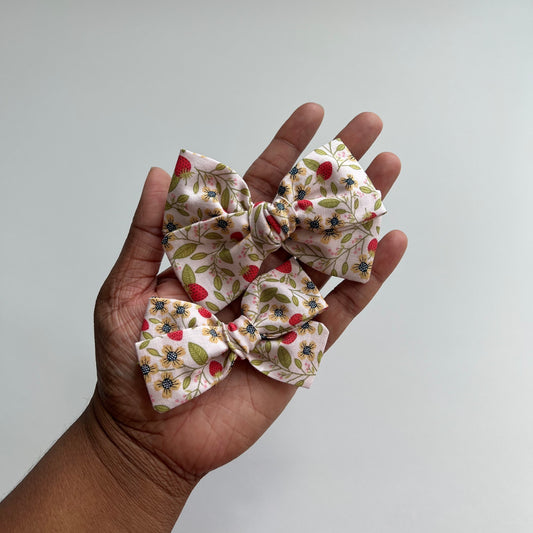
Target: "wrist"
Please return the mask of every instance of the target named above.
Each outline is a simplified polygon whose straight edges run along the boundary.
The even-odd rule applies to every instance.
[[[141,531],[170,531],[177,520],[189,496],[199,479],[176,472],[151,450],[145,447],[140,439],[135,438],[134,433],[117,422],[103,406],[96,391],[90,403],[80,419],[90,450],[98,464],[103,487],[115,500],[119,499],[120,513],[123,519],[129,519],[139,527]]]

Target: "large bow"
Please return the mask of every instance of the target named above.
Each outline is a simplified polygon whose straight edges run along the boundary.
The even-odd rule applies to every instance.
[[[295,166],[282,181],[272,203],[262,202],[252,206],[248,187],[240,176],[223,164],[201,155],[182,150],[177,162],[167,198],[163,228],[163,245],[177,276],[193,301],[202,303],[215,313],[237,298],[257,275],[262,262],[266,256],[281,247],[303,262],[326,274],[364,282],[369,279],[379,231],[380,216],[386,212],[379,193],[341,140],[337,139],[313,151]]]
[[[246,359],[258,370],[271,378],[298,386],[310,387],[324,351],[329,331],[324,325],[311,319],[326,308],[326,303],[296,260],[291,259],[276,269],[259,276],[248,288],[242,300],[242,316],[227,325],[221,322],[206,309],[193,303],[157,297],[151,298],[146,313],[141,334],[141,341],[136,344],[138,359],[154,409],[164,411],[190,400],[208,389],[227,376],[236,358]]]

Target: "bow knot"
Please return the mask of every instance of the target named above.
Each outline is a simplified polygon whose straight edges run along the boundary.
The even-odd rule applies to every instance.
[[[257,204],[252,207],[249,217],[250,232],[253,237],[255,242],[263,242],[265,247],[271,247],[275,250],[281,246],[281,243],[293,233],[296,227],[296,218],[295,213],[291,205],[287,202],[281,199],[275,203],[262,202]]]

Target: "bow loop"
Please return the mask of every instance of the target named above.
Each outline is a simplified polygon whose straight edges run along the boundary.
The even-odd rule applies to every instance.
[[[151,298],[145,315],[140,340],[136,345],[139,362],[154,408],[159,411],[166,410],[185,402],[206,391],[226,376],[237,358],[248,360],[257,370],[274,379],[299,386],[310,387],[327,342],[328,331],[323,325],[310,319],[326,307],[324,301],[297,261],[291,259],[276,269],[260,276],[251,284],[243,299],[242,316],[227,325],[218,320],[208,309],[192,303],[162,298]]]
[[[282,180],[273,202],[252,205],[248,188],[240,176],[225,165],[191,152],[181,151],[169,190],[163,227],[163,245],[177,275],[193,301],[202,302],[213,312],[219,311],[238,297],[255,277],[267,255],[281,248],[311,267],[326,274],[363,282],[369,279],[377,246],[381,215],[386,212],[379,192],[339,138],[315,150],[302,159]]]

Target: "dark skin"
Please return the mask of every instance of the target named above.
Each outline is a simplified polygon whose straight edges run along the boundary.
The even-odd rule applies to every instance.
[[[244,361],[238,361],[227,378],[203,395],[162,415],[152,409],[138,365],[134,345],[138,338],[148,298],[154,296],[188,300],[187,295],[170,269],[158,275],[163,254],[160,229],[170,176],[162,169],[151,168],[124,248],[98,296],[95,311],[95,332],[98,379],[94,395],[87,410],[0,507],[0,522],[5,516],[14,530],[23,531],[40,522],[43,530],[76,528],[80,531],[97,527],[104,531],[110,530],[109,518],[130,531],[169,531],[177,519],[190,492],[205,474],[237,457],[249,448],[276,419],[296,392],[295,387],[267,378]],[[280,181],[301,155],[314,135],[323,117],[323,109],[316,104],[304,104],[285,122],[270,144],[244,176],[255,201],[272,201]],[[383,237],[376,253],[371,279],[365,284],[343,280],[327,297],[328,309],[318,318],[330,329],[329,348],[355,316],[366,306],[399,262],[406,248],[407,239],[401,231],[392,231]],[[382,126],[380,118],[370,112],[354,117],[338,135],[357,159],[361,158],[380,133]],[[382,153],[373,160],[366,172],[385,197],[400,172],[400,161],[393,153]],[[274,268],[288,258],[284,252],[278,252],[266,260],[263,270]],[[237,316],[239,304],[235,303],[218,315],[226,323]],[[329,277],[307,268],[315,284],[321,288]],[[72,497],[73,491],[83,491],[84,499]],[[40,490],[48,491],[39,499],[34,496]],[[70,466],[65,467],[65,457],[71,457]],[[48,482],[53,475],[54,489]]]

